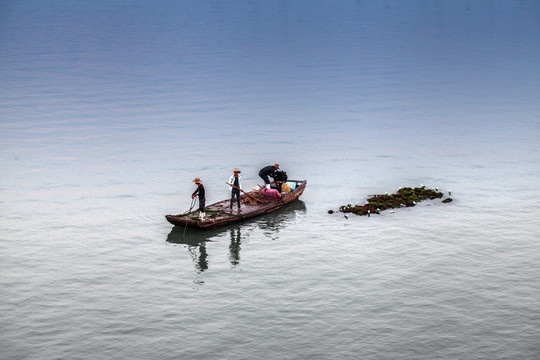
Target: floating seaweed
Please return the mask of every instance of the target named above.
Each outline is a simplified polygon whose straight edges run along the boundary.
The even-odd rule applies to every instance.
[[[345,213],[353,213],[357,215],[363,215],[378,214],[382,211],[389,209],[415,206],[419,202],[425,200],[431,200],[443,198],[443,193],[435,189],[426,189],[426,186],[412,188],[408,187],[398,189],[397,193],[391,194],[374,195],[367,199],[367,204],[361,205],[356,204],[355,206],[348,204],[340,207],[338,211]],[[447,203],[452,201],[450,197],[442,201]],[[333,214],[332,209],[328,213]]]

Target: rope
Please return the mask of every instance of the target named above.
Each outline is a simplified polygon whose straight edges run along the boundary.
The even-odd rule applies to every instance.
[[[195,203],[196,198],[193,198],[189,210],[188,210],[182,214],[180,215],[183,216],[187,214],[190,213]]]

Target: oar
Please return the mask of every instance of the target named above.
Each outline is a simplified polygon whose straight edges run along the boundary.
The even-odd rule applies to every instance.
[[[249,194],[243,190],[239,188],[234,185],[227,182],[225,183],[228,184],[230,186],[239,190],[245,194],[249,197],[256,201],[263,203],[265,203],[265,202]]]

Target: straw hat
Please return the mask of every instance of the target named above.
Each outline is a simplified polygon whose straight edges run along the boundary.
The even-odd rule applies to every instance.
[[[277,163],[275,163],[274,166],[275,168],[279,168],[279,164]]]
[[[198,184],[202,183],[201,179],[197,177],[192,181],[197,184]]]
[[[241,171],[237,168],[236,168],[232,171],[235,173],[241,173]]]

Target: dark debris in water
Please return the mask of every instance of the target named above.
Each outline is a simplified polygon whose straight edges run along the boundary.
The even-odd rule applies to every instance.
[[[427,189],[425,186],[413,188],[407,187],[398,189],[397,193],[391,194],[374,195],[367,199],[367,204],[353,206],[349,204],[340,207],[338,211],[345,213],[353,213],[357,215],[363,215],[378,214],[382,211],[389,209],[414,206],[419,202],[425,200],[431,200],[443,198],[443,193],[435,189]],[[441,201],[444,203],[448,203],[452,201],[451,197]],[[329,214],[334,213],[330,209]]]

